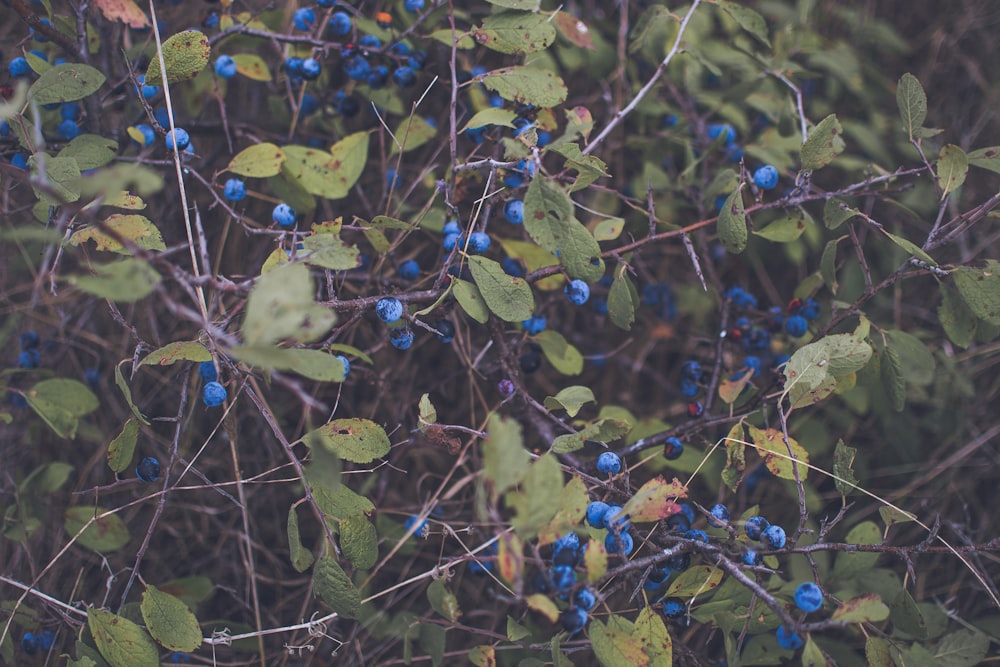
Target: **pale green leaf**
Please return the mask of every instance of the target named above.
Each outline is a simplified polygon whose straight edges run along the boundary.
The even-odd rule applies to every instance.
[[[64,516],[64,527],[67,533],[73,538],[80,533],[77,543],[84,547],[101,553],[115,551],[125,546],[130,541],[130,534],[125,524],[117,514],[106,514],[108,510],[102,507],[88,506],[76,506],[66,509]],[[105,515],[98,519],[93,520],[95,516]]]
[[[186,603],[178,598],[161,591],[150,584],[142,595],[141,610],[147,629],[154,639],[168,650],[186,652],[195,651],[202,643],[202,635],[198,621]]]
[[[361,605],[361,597],[359,592],[334,556],[326,555],[319,560],[314,567],[313,580],[313,589],[316,595],[321,599],[335,612],[347,619],[357,618]]]
[[[530,183],[524,199],[524,226],[530,237],[541,247],[559,258],[570,277],[583,280],[589,283],[596,282],[603,275],[605,266],[598,243],[591,233],[575,218],[573,203],[566,191],[553,180],[537,176]]]
[[[909,73],[904,73],[897,84],[896,99],[904,129],[907,133],[912,142],[918,130],[922,127],[927,115],[927,99],[924,90],[917,77]]]
[[[108,264],[90,264],[95,275],[69,275],[69,282],[85,293],[118,302],[133,302],[143,299],[154,291],[161,279],[159,275],[146,261],[136,258],[129,258]]]
[[[515,55],[523,55],[544,50],[555,41],[556,32],[547,15],[542,13],[517,11],[501,11],[486,17],[481,26],[473,31],[473,35],[478,43],[501,53]]]
[[[88,628],[101,655],[111,667],[159,667],[159,658],[157,648],[145,630],[133,622],[125,618],[103,610],[92,607],[87,610]]]
[[[356,514],[342,520],[339,526],[340,543],[343,555],[350,561],[356,570],[367,570],[374,566],[378,557],[378,539],[375,527],[364,514]]]
[[[337,319],[331,309],[318,305],[313,301],[314,287],[308,268],[298,262],[275,267],[260,277],[249,294],[242,331],[245,342],[249,345],[267,345],[287,340],[303,343],[312,341],[326,333]]]
[[[212,360],[212,355],[206,347],[197,341],[177,341],[168,344],[146,355],[139,365],[144,366],[148,365],[165,366],[172,365],[179,361],[203,362]]]
[[[512,66],[490,71],[483,77],[482,82],[486,88],[497,93],[504,99],[520,104],[530,104],[544,108],[551,108],[565,101],[568,95],[568,90],[562,79],[556,74],[549,70],[531,66]]]
[[[296,508],[294,504],[289,508],[287,520],[287,531],[289,546],[291,564],[296,571],[301,573],[308,569],[314,562],[314,557],[311,551],[305,548],[301,541]]]
[[[199,31],[191,29],[173,35],[162,43],[163,60],[166,67],[167,81],[171,83],[193,78],[207,65],[211,50],[208,38]],[[146,74],[145,82],[149,85],[162,85],[162,74],[158,56],[152,55]]]
[[[467,314],[479,323],[484,323],[488,321],[490,312],[479,289],[474,283],[458,279],[455,279],[452,283],[453,287],[452,291],[459,304]]]
[[[801,150],[802,166],[803,170],[814,170],[822,168],[832,162],[845,148],[845,144],[842,138],[843,129],[834,113],[825,118],[813,128]]]
[[[487,426],[488,437],[482,442],[483,460],[483,476],[495,504],[503,493],[520,483],[529,468],[531,459],[530,454],[524,447],[520,424],[512,419],[504,418],[494,413],[490,416]]]
[[[284,151],[273,143],[259,143],[251,146],[241,151],[231,159],[227,167],[229,171],[242,176],[263,178],[277,175],[286,159]]]
[[[564,409],[570,417],[575,417],[579,412],[584,404],[596,401],[595,397],[591,389],[585,386],[576,385],[562,389],[554,396],[549,396],[545,398],[544,403],[545,407],[551,410]]]
[[[940,151],[937,167],[938,184],[942,192],[942,198],[954,191],[964,183],[969,169],[969,158],[961,148],[952,144],[947,144]]]
[[[129,466],[133,457],[139,431],[139,425],[137,420],[130,418],[125,423],[121,433],[114,438],[108,446],[107,455],[109,468],[115,473],[123,473]]]
[[[98,90],[107,78],[96,68],[80,63],[64,63],[53,66],[43,73],[31,86],[28,91],[28,99],[42,105],[55,104],[79,100]]]
[[[514,126],[513,121],[518,115],[512,110],[490,107],[476,113],[459,131],[461,133],[471,128],[477,128],[489,125],[498,125],[513,128]]]
[[[843,623],[865,623],[882,621],[889,617],[889,609],[876,594],[867,594],[845,601],[832,615],[830,620]]]
[[[956,286],[963,299],[975,316],[995,326],[1000,326],[1000,262],[993,259],[987,259],[985,268],[959,267],[953,273]]]
[[[718,217],[717,224],[717,230],[719,238],[727,252],[734,254],[740,254],[745,250],[748,238],[748,233],[742,196],[742,183],[725,201]]]
[[[531,317],[535,306],[534,298],[529,284],[521,278],[508,275],[499,263],[494,260],[479,256],[470,256],[467,261],[473,278],[487,307],[502,320],[509,322],[520,322]]]
[[[389,451],[391,444],[384,428],[370,420],[361,418],[344,418],[333,420],[303,436],[303,440],[312,444],[317,442],[342,459],[361,464],[369,463],[386,455]]]
[[[533,337],[542,349],[543,353],[550,363],[563,375],[579,375],[583,369],[583,356],[576,347],[571,344],[559,333],[551,329],[546,329]]]
[[[763,17],[755,11],[745,6],[726,0],[722,0],[717,4],[735,20],[739,23],[742,28],[769,47],[771,46],[768,36],[767,25]]]
[[[69,237],[69,244],[76,246],[93,240],[96,250],[131,255],[132,251],[117,239],[121,237],[142,249],[160,251],[166,250],[161,231],[145,216],[137,214],[112,214],[99,225],[90,226],[75,232]]]

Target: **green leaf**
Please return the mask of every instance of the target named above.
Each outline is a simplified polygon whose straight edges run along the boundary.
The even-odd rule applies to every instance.
[[[150,423],[135,404],[132,397],[130,389],[121,370],[122,363],[126,363],[129,359],[115,365],[115,381],[126,402],[129,406],[133,414],[139,421],[148,426]]]
[[[904,73],[897,84],[896,99],[904,129],[907,133],[910,141],[913,141],[918,130],[922,127],[927,115],[927,99],[924,90],[917,77],[909,73]]]
[[[575,433],[562,435],[555,438],[550,449],[556,453],[568,453],[582,448],[587,440],[594,440],[602,442],[611,442],[620,438],[629,432],[632,427],[628,422],[610,418],[602,418],[597,420]]]
[[[857,449],[846,446],[842,439],[838,439],[835,449],[833,469],[834,480],[838,493],[845,497],[850,495],[855,490],[859,483],[854,474],[853,468],[853,464],[856,457]]]
[[[602,219],[593,228],[593,234],[596,241],[609,241],[617,239],[621,234],[624,229],[625,223],[625,219],[618,217]]]
[[[573,192],[581,190],[603,177],[610,177],[605,161],[592,155],[584,155],[577,143],[566,143],[555,144],[550,150],[566,157],[565,167],[576,170],[579,174],[568,192]],[[579,126],[579,133],[588,135],[593,124],[592,120],[588,123],[579,123],[579,116],[574,116],[572,111],[567,111],[567,116]],[[589,113],[580,106],[574,110],[583,109],[589,119]]]
[[[265,60],[256,54],[244,53],[235,53],[232,57],[236,64],[238,73],[245,77],[254,81],[268,82],[272,80],[272,76]]]
[[[785,368],[785,390],[789,393],[793,409],[817,403],[831,394],[836,388],[836,378],[858,371],[867,363],[872,354],[872,349],[859,332],[852,334],[841,334],[829,335],[818,341],[805,345],[794,353]]]
[[[389,155],[394,155],[400,152],[400,144],[403,152],[412,150],[424,145],[436,135],[437,129],[419,116],[409,116],[398,125],[394,132],[395,140],[400,143],[393,145]]]
[[[615,271],[615,277],[610,288],[607,302],[609,317],[614,325],[627,331],[635,321],[635,312],[640,303],[638,291],[627,273],[627,267],[621,265]]]
[[[170,580],[159,585],[159,589],[182,600],[192,609],[202,602],[207,600],[215,593],[215,586],[210,578],[203,576],[189,576]]]
[[[573,376],[581,374],[583,368],[583,357],[576,347],[567,342],[561,334],[551,329],[546,329],[535,336],[534,340],[538,343],[547,359],[561,374]]]
[[[373,421],[361,418],[345,418],[332,420],[302,437],[311,444],[317,442],[342,459],[356,463],[369,463],[384,456],[389,452],[391,445],[384,429]]]
[[[187,652],[195,651],[202,643],[202,635],[198,620],[186,604],[178,598],[161,591],[150,584],[142,595],[141,606],[142,615],[148,631],[156,641],[169,650]]]
[[[745,250],[748,238],[748,233],[742,196],[743,183],[732,193],[728,196],[721,210],[717,220],[717,232],[722,243],[727,252],[734,254],[740,254]]]
[[[906,396],[905,385],[905,379],[899,354],[889,346],[885,346],[880,356],[880,375],[882,384],[891,406],[896,412],[900,412],[904,409]]]
[[[487,307],[502,320],[509,322],[521,322],[531,317],[535,306],[534,299],[530,285],[521,278],[508,275],[497,261],[480,256],[469,256],[468,260],[470,271]]]
[[[487,426],[488,437],[482,442],[483,460],[483,477],[491,494],[492,502],[496,503],[500,495],[521,482],[528,470],[531,460],[529,452],[524,448],[520,423],[514,420],[502,417],[494,413],[490,416]]]
[[[968,348],[974,338],[977,326],[977,318],[953,285],[943,284],[939,287],[941,293],[942,301],[937,310],[938,318],[948,338],[955,344],[963,348]]]
[[[486,0],[491,4],[500,7],[530,11],[536,11],[539,7],[539,0]]]
[[[157,648],[146,632],[137,624],[123,617],[92,607],[87,610],[87,625],[101,655],[111,667],[159,667],[159,658]]]
[[[832,230],[837,228],[845,222],[855,216],[859,214],[858,210],[850,206],[845,202],[836,198],[830,198],[825,202],[823,214],[824,223],[827,228]]]
[[[562,489],[557,510],[553,518],[545,528],[539,534],[539,545],[554,543],[567,533],[577,527],[584,518],[590,500],[587,490],[586,485],[581,478],[574,476]],[[520,545],[519,543],[512,550],[516,559],[522,559]],[[509,581],[519,581],[521,568],[519,563],[516,571],[517,577],[504,577]],[[503,541],[507,539],[502,535],[500,555],[504,553],[503,547],[510,546]],[[503,563],[501,559],[501,574],[504,570]]]
[[[141,300],[153,292],[161,280],[160,276],[146,261],[136,258],[127,258],[120,261],[104,264],[91,264],[94,275],[70,275],[68,281],[84,293],[117,302],[133,302]]]
[[[524,261],[528,271],[532,272],[545,267],[559,265],[559,260],[552,253],[531,242],[511,239],[497,239],[508,256]],[[542,279],[532,284],[535,289],[545,291],[550,291],[562,288],[565,283],[564,277],[559,273]]]
[[[866,641],[865,650],[866,658],[870,667],[894,667],[895,664],[892,659],[890,654],[888,641],[880,638],[869,636]]]
[[[78,381],[62,378],[54,378],[39,382],[23,393],[28,404],[60,437],[69,438],[75,437],[80,418],[96,410],[99,405],[97,397],[86,385]]]
[[[778,219],[769,224],[762,229],[753,231],[758,236],[774,242],[787,243],[798,239],[806,229],[806,223],[807,219],[805,214],[800,210],[792,214]]]
[[[585,386],[576,385],[562,389],[554,396],[547,396],[544,401],[544,406],[551,410],[564,409],[570,417],[575,417],[579,412],[583,405],[591,402],[595,402],[595,397],[591,389]]]
[[[763,458],[768,469],[773,475],[784,479],[795,480],[795,466],[788,449],[798,461],[798,474],[800,479],[805,479],[809,471],[807,465],[809,461],[808,452],[793,438],[789,437],[786,445],[782,431],[774,428],[761,429],[748,425],[748,432],[758,454]]]
[[[374,510],[374,506],[370,500],[356,493],[340,482],[332,486],[322,485],[315,479],[309,480],[313,485],[313,494],[322,512],[330,517],[340,520],[362,513],[368,514]]]
[[[671,584],[666,593],[666,597],[673,597],[688,598],[703,595],[717,588],[721,582],[724,574],[722,570],[708,565],[695,565],[682,572]]]
[[[437,411],[430,399],[428,393],[423,393],[420,398],[418,405],[419,413],[418,417],[420,421],[421,425],[433,424],[437,422]]]
[[[138,421],[130,417],[125,423],[121,433],[112,440],[108,447],[107,454],[109,468],[114,472],[119,473],[124,472],[129,466],[133,458],[139,430]]]
[[[286,159],[282,166],[282,172],[299,184],[311,194],[329,199],[340,199],[346,197],[362,172],[366,163],[369,137],[367,133],[361,132],[347,136],[332,147],[330,153],[319,149],[296,145],[284,146]]]
[[[452,283],[453,286],[452,291],[456,299],[465,312],[476,321],[480,323],[484,323],[488,321],[490,312],[478,287],[473,283],[455,278]]]
[[[367,570],[374,566],[378,557],[378,538],[375,527],[364,514],[356,514],[341,521],[339,527],[340,543],[343,554],[357,570]]]
[[[822,120],[809,134],[801,150],[802,168],[806,170],[814,170],[822,168],[832,162],[845,148],[845,144],[842,138],[843,130],[835,114],[831,114]]]
[[[433,609],[439,614],[453,623],[456,622],[462,613],[459,607],[457,597],[449,591],[443,578],[433,580],[427,589],[427,597]]]
[[[75,159],[66,157],[53,157],[43,153],[33,154],[29,160],[29,166],[39,174],[44,160],[44,177],[32,182],[32,188],[35,195],[43,204],[58,205],[68,202],[74,202],[80,199],[79,183],[81,178],[81,173],[79,165]]]
[[[953,273],[956,287],[971,311],[979,318],[994,326],[1000,326],[1000,262],[993,259],[987,259],[985,268],[959,267]]]
[[[522,484],[523,491],[518,492],[512,491],[506,494],[506,504],[516,512],[511,522],[518,536],[525,541],[532,539],[550,522],[557,510],[563,486],[563,474],[557,459],[551,454],[545,454],[532,464],[525,475]]]
[[[591,646],[597,659],[603,667],[637,667],[649,664],[649,659],[644,650],[642,640],[631,632],[612,626],[611,617],[607,625],[596,619],[591,620],[588,632]]]
[[[735,492],[742,474],[746,466],[744,435],[742,422],[732,426],[724,441],[726,447],[727,459],[726,465],[721,474],[722,480],[731,491]]]
[[[227,167],[229,171],[241,176],[261,178],[274,176],[280,173],[282,166],[286,159],[284,151],[273,143],[260,143],[249,147],[241,151],[231,159]]]
[[[942,191],[942,199],[962,185],[966,178],[969,167],[969,158],[961,148],[952,144],[947,144],[941,150],[937,164],[938,183]]]
[[[193,78],[203,69],[208,62],[211,51],[208,38],[201,32],[191,29],[173,35],[162,43],[163,60],[166,67],[168,84]],[[162,73],[160,67],[159,57],[155,55],[151,57],[145,80],[148,85],[162,85]]]
[[[622,514],[627,515],[633,523],[642,523],[658,521],[669,517],[681,511],[680,507],[675,501],[686,496],[687,490],[685,486],[676,479],[668,483],[662,476],[658,476],[648,481],[627,501],[622,510]]]
[[[514,126],[513,121],[518,115],[512,110],[490,107],[477,112],[458,132],[462,133],[469,129],[483,127],[489,125],[498,125],[513,128]]]
[[[99,225],[90,226],[75,232],[69,237],[69,243],[75,247],[89,241],[94,241],[96,250],[113,252],[130,256],[133,252],[115,238],[127,239],[140,248],[148,250],[165,251],[166,247],[159,229],[145,216],[137,214],[112,214]]]
[[[140,366],[152,365],[163,366],[172,365],[179,361],[203,362],[212,360],[212,355],[204,345],[196,341],[177,341],[168,344],[150,353],[140,362]]]
[[[891,330],[887,332],[887,345],[891,345],[900,358],[904,378],[909,382],[919,385],[929,385],[935,378],[935,360],[932,354],[920,339],[906,332],[898,330]]]
[[[944,636],[939,643],[934,652],[935,661],[939,667],[972,667],[983,663],[989,651],[990,645],[990,638],[981,632],[969,629],[961,629]]]
[[[419,624],[418,637],[421,646],[427,653],[431,660],[432,667],[440,667],[444,659],[444,655],[446,647],[446,628],[436,624],[424,622]]]
[[[568,95],[568,90],[562,79],[552,71],[530,66],[511,66],[488,72],[482,79],[483,85],[488,89],[497,93],[504,99],[520,104],[529,104],[543,108],[551,108],[565,101]]]
[[[908,512],[903,511],[891,506],[886,505],[879,507],[879,514],[887,528],[891,527],[897,524],[913,522],[917,520],[916,516]]]
[[[969,162],[970,166],[974,166],[991,171],[995,173],[1000,173],[1000,146],[993,146],[991,147],[983,148],[973,151],[968,154]]]
[[[314,558],[312,552],[305,548],[301,541],[296,506],[293,504],[289,509],[287,520],[287,531],[290,553],[290,558],[293,568],[298,572],[303,572],[309,568],[314,562]]]
[[[346,378],[345,368],[342,362],[333,355],[323,351],[299,348],[289,349],[270,346],[235,346],[228,351],[231,356],[260,370],[289,370],[314,380],[322,382],[343,382]]]
[[[634,636],[638,638],[643,646],[643,650],[649,659],[648,667],[672,667],[672,640],[660,614],[656,613],[652,606],[646,606],[640,612],[635,622],[635,631]]]
[[[75,160],[80,171],[89,170],[103,166],[111,161],[116,155],[119,147],[116,140],[93,134],[81,134],[69,142],[57,155],[61,158]],[[112,205],[109,201],[103,205]]]
[[[807,636],[801,659],[802,667],[826,667],[828,662],[822,650],[816,643],[811,636]]]
[[[31,86],[28,91],[28,99],[41,105],[61,103],[79,100],[97,91],[107,78],[96,68],[80,63],[63,63],[52,67],[42,74]]]
[[[547,14],[517,11],[501,11],[486,17],[483,21],[482,26],[472,31],[473,36],[478,43],[501,53],[515,55],[523,55],[544,50],[555,41],[556,31]]]
[[[297,262],[276,267],[259,277],[249,294],[242,331],[245,342],[249,345],[267,345],[287,340],[303,343],[312,341],[326,333],[337,320],[333,311],[313,302],[314,286],[308,269]]]
[[[313,589],[316,595],[322,600],[335,612],[345,618],[352,619],[357,618],[361,605],[361,597],[359,592],[334,556],[325,555],[315,565],[313,577]]]
[[[870,570],[878,560],[880,554],[871,552],[845,553],[847,552],[837,553],[834,565],[834,576],[841,581],[848,581],[856,575]],[[871,521],[866,521],[856,526],[849,531],[844,541],[851,544],[870,545],[882,543],[882,533],[877,524]]]
[[[605,267],[600,247],[591,233],[575,218],[573,202],[564,189],[551,179],[536,177],[530,181],[524,200],[524,226],[530,237],[541,247],[559,258],[571,278],[581,279],[589,283],[595,282],[603,276]]]
[[[34,470],[17,486],[22,496],[41,496],[50,495],[61,489],[68,479],[70,474],[74,470],[74,466],[63,462],[56,461],[40,465]]]
[[[762,16],[752,9],[727,0],[723,0],[718,3],[719,7],[731,16],[745,30],[767,46],[771,46],[768,36],[767,25]]]
[[[130,540],[129,532],[122,519],[115,514],[109,514],[93,521],[94,517],[108,512],[106,508],[91,506],[77,506],[68,508],[64,515],[64,527],[69,536],[75,536],[83,530],[77,541],[81,546],[101,553],[115,551],[125,546]]]
[[[322,233],[316,233],[308,236],[301,240],[302,248],[298,255],[309,265],[334,270],[349,270],[361,266],[361,252],[356,246],[348,245],[342,240],[338,234]]]
[[[884,604],[879,596],[874,594],[868,594],[853,598],[844,602],[831,616],[832,621],[844,623],[862,623],[883,621],[889,617],[889,608]]]

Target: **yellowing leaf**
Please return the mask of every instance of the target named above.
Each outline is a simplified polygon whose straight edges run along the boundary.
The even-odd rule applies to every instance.
[[[145,14],[133,0],[94,0],[94,3],[105,17],[109,20],[114,21],[120,21],[132,28],[137,29],[150,28],[151,24],[148,18]]]
[[[228,166],[228,170],[241,176],[262,178],[276,175],[281,171],[281,167],[286,158],[284,151],[273,143],[261,143],[246,148],[233,157]]]
[[[255,54],[241,53],[231,55],[236,64],[238,73],[252,80],[257,81],[268,82],[272,80],[272,76],[266,63],[263,58]]]
[[[623,507],[623,514],[629,516],[632,522],[637,523],[656,521],[667,518],[681,511],[675,501],[686,496],[687,488],[676,478],[669,484],[661,475],[646,482],[629,500]]]
[[[107,231],[96,225],[75,232],[69,239],[70,244],[79,245],[88,241],[94,241],[97,250],[129,255],[133,252],[122,244],[116,237],[126,238],[141,249],[162,251],[166,249],[161,233],[151,221],[143,215],[135,214],[113,214],[104,221],[103,226]]]
[[[809,462],[808,452],[794,439],[789,436],[787,447],[784,441],[782,431],[772,428],[764,430],[748,425],[748,430],[758,454],[763,458],[767,467],[772,474],[785,479],[795,479],[792,456],[801,463],[805,464]],[[798,474],[800,479],[806,479],[808,472],[808,467],[804,465],[798,465]]]
[[[168,84],[193,78],[203,69],[208,62],[210,53],[210,47],[208,39],[202,32],[192,29],[175,34],[162,43],[163,60],[166,66]],[[146,82],[150,85],[162,85],[162,75],[158,58],[155,54],[150,60],[150,64],[146,73]]]

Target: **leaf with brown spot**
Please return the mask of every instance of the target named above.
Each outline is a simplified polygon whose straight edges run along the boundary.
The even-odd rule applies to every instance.
[[[151,23],[147,16],[133,0],[94,0],[94,3],[107,19],[113,21],[121,21],[130,27],[136,29],[151,28]]]

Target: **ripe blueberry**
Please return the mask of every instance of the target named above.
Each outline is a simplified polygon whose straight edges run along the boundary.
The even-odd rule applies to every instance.
[[[607,504],[601,501],[593,501],[588,504],[586,511],[586,519],[589,525],[595,528],[601,529],[606,527],[604,521],[606,513],[609,507]]]
[[[812,582],[804,582],[797,587],[794,596],[796,606],[804,612],[809,613],[814,612],[821,608],[824,598],[823,592],[818,585]]]
[[[351,367],[350,361],[346,357],[342,355],[336,355],[336,359],[342,363],[344,370],[343,376],[341,380],[342,381],[346,379],[350,371]]]
[[[504,208],[504,217],[510,222],[514,224],[519,224],[523,223],[524,215],[524,208],[523,201],[514,199],[507,202]]]
[[[449,319],[442,319],[432,325],[437,332],[437,336],[440,341],[444,343],[451,343],[456,333],[455,325]]]
[[[579,305],[583,305],[589,299],[590,293],[590,289],[588,284],[582,280],[574,279],[564,287],[564,292],[572,304]]]
[[[714,141],[721,136],[725,143],[730,143],[736,140],[736,132],[732,125],[727,123],[721,124],[711,124],[707,126],[707,135],[710,140]]]
[[[780,549],[785,546],[787,539],[784,529],[780,526],[773,524],[763,530],[761,534],[761,542],[773,549]]]
[[[63,120],[57,127],[57,133],[60,139],[66,141],[70,141],[79,135],[79,127],[75,121],[71,120]]]
[[[404,311],[403,305],[396,297],[383,297],[377,303],[375,309],[376,314],[383,322],[390,323],[395,322],[401,318]]]
[[[328,28],[335,36],[344,36],[351,32],[352,26],[352,20],[349,14],[342,11],[338,11],[331,16],[328,22]]]
[[[404,8],[408,11],[412,13],[418,13],[423,10],[425,4],[424,0],[404,0]]]
[[[246,194],[246,187],[244,182],[238,178],[229,178],[224,185],[223,194],[224,198],[233,202],[239,201],[245,198]]]
[[[683,533],[683,538],[691,540],[700,541],[704,543],[708,543],[709,542],[707,534],[703,531],[694,529],[689,529]]]
[[[805,644],[801,637],[784,626],[779,626],[776,631],[776,635],[777,643],[781,648],[794,651],[802,647]]]
[[[145,482],[155,482],[160,476],[161,467],[157,458],[153,457],[144,457],[135,468],[136,476],[141,480]]]
[[[25,350],[35,348],[38,346],[40,339],[38,334],[33,331],[29,331],[20,335],[19,340],[21,348]]]
[[[400,264],[396,271],[402,280],[411,281],[419,277],[420,267],[417,261],[410,259],[412,260],[407,260]]]
[[[724,504],[715,504],[710,510],[711,517],[719,524],[724,523],[729,521],[731,515],[729,510]]]
[[[622,512],[622,506],[612,505],[608,507],[604,516],[604,525],[610,531],[622,531],[629,527],[630,523],[630,516]]]
[[[574,597],[574,601],[577,607],[587,610],[592,609],[596,604],[596,596],[589,588],[583,588],[578,591]]]
[[[142,146],[149,146],[156,140],[156,134],[153,128],[147,124],[139,124],[129,129],[134,129],[141,139],[141,141],[131,134],[133,141],[135,141]]]
[[[286,203],[282,202],[275,206],[272,212],[272,218],[275,223],[282,227],[289,227],[294,225],[296,218],[296,213],[294,209]]]
[[[203,388],[202,396],[204,404],[208,407],[215,407],[220,405],[227,399],[227,392],[224,386],[217,381],[206,382]]]
[[[749,549],[743,554],[742,559],[743,563],[749,566],[755,566],[760,564],[762,560],[761,556],[755,549]]]
[[[470,233],[467,249],[470,254],[481,254],[487,251],[491,244],[491,239],[487,233],[479,231]]]
[[[605,537],[605,548],[608,554],[620,554],[627,557],[632,551],[634,547],[634,542],[632,537],[629,533],[625,532],[618,534],[611,532]]]
[[[460,245],[461,235],[456,233],[450,233],[443,236],[442,246],[444,250],[449,252],[453,250],[456,246]]]
[[[618,454],[611,452],[604,452],[598,457],[596,466],[599,473],[609,475],[616,475],[621,471],[622,465],[622,461]]]
[[[779,174],[776,168],[770,165],[763,165],[754,172],[753,177],[754,183],[763,190],[769,190],[773,189],[777,186],[779,178]]]
[[[426,519],[413,531],[415,536],[425,537],[427,532],[429,529],[429,525]],[[418,515],[412,515],[406,519],[405,525],[407,532],[414,527],[419,519]]]
[[[545,329],[547,325],[547,319],[544,315],[536,314],[530,318],[523,321],[522,326],[525,332],[526,332],[530,335],[536,335]]]
[[[671,597],[673,598],[665,598],[662,602],[662,614],[669,619],[675,619],[684,615],[686,611],[686,606],[683,600],[679,598]]]
[[[218,377],[218,373],[213,361],[209,360],[200,363],[198,368],[201,379],[206,382],[210,382],[217,381]]]
[[[321,70],[321,66],[319,62],[312,57],[302,60],[302,77],[306,80],[314,80],[319,77]]]
[[[559,592],[565,592],[572,588],[576,581],[576,574],[572,566],[568,565],[555,565],[550,572],[550,585],[553,590]]]
[[[571,607],[564,610],[560,615],[560,622],[564,630],[572,635],[582,630],[586,625],[588,618],[587,611],[580,607]]]
[[[25,369],[31,369],[35,368],[39,365],[41,360],[39,351],[33,347],[20,352],[18,359],[18,366]]]
[[[791,336],[797,338],[805,335],[808,329],[808,321],[801,315],[792,315],[785,320],[785,331]]]
[[[396,349],[403,350],[409,349],[414,341],[414,333],[408,328],[403,328],[390,331],[390,342]]]
[[[745,534],[751,539],[756,540],[760,540],[763,532],[770,524],[768,520],[764,517],[759,515],[755,515],[747,519],[744,526]]]
[[[233,78],[237,73],[237,66],[236,62],[232,56],[226,54],[222,54],[216,60],[214,66],[215,73],[220,77],[226,79]]]
[[[307,7],[296,10],[293,16],[293,23],[296,29],[300,31],[309,31],[312,27],[316,18],[314,10]]]
[[[15,78],[30,76],[33,72],[25,57],[17,57],[10,60],[8,64],[8,70],[11,77]]]
[[[416,83],[416,74],[412,68],[408,66],[400,66],[392,74],[393,79],[397,86],[404,88],[410,87]]]
[[[175,146],[181,150],[184,150],[190,143],[190,137],[187,131],[181,128],[176,128],[172,131],[169,131],[165,138],[165,144],[168,149],[173,150]]]
[[[681,440],[675,437],[671,437],[667,439],[664,448],[664,457],[668,460],[676,460],[683,454],[684,446]]]
[[[442,234],[446,236],[450,234],[461,234],[461,228],[458,222],[454,220],[449,220],[443,225],[442,230]]]

